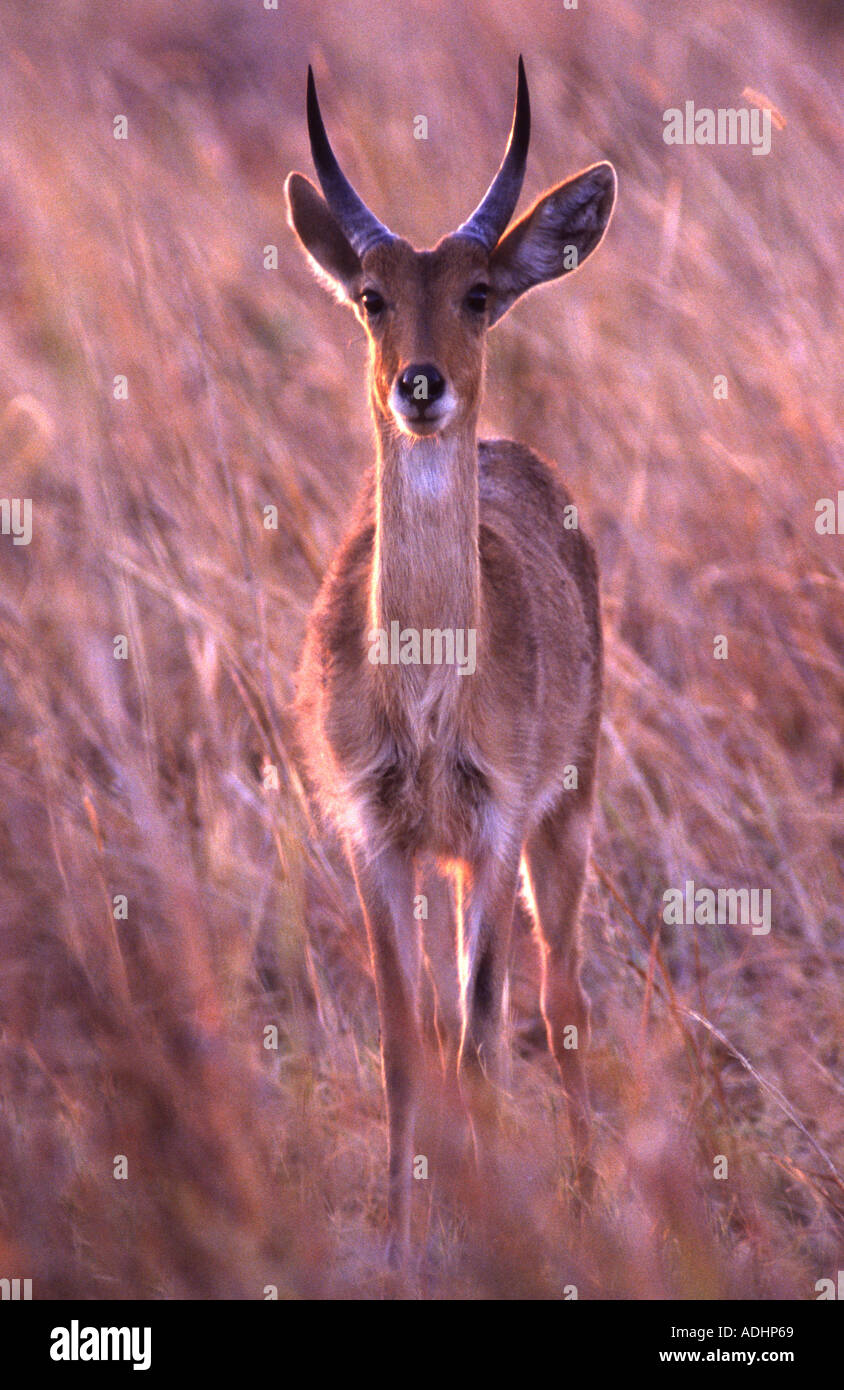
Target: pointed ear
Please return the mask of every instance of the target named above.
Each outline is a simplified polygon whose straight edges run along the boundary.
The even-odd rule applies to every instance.
[[[503,316],[518,297],[538,284],[554,279],[578,267],[599,244],[610,219],[616,193],[616,176],[612,164],[604,162],[592,166],[546,193],[499,241],[490,258],[490,284],[492,291],[490,326]]]
[[[341,299],[349,299],[351,287],[361,274],[361,262],[320,193],[306,177],[296,172],[289,174],[284,186],[288,208],[288,222],[301,244],[313,269],[321,281]]]

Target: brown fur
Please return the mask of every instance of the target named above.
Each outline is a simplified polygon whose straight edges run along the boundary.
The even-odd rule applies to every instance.
[[[588,255],[606,226],[615,185],[607,166],[597,166],[547,194],[488,254],[477,242],[453,235],[425,253],[398,239],[377,244],[358,261],[316,190],[298,174],[287,180],[292,224],[321,272],[355,305],[371,339],[370,393],[377,440],[376,466],[366,477],[352,527],[328,570],[311,617],[298,679],[298,717],[310,780],[322,807],[344,837],[365,915],[377,990],[389,1132],[390,1218],[396,1250],[407,1244],[414,1116],[424,1051],[420,1001],[426,942],[444,924],[414,920],[414,895],[433,864],[454,886],[430,897],[440,914],[454,906],[460,1001],[441,1007],[439,1022],[460,1028],[449,1052],[493,1082],[499,1073],[502,1012],[512,919],[521,866],[532,898],[543,965],[542,1005],[552,1051],[562,1071],[579,1158],[587,1143],[586,1094],[581,1059],[588,1029],[587,1004],[581,988],[578,911],[586,864],[601,700],[602,656],[597,564],[583,531],[563,526],[569,497],[554,466],[512,441],[477,441],[486,330],[530,284],[558,275],[561,231]],[[461,676],[455,666],[371,664],[370,633],[397,620],[401,629],[474,629],[477,634],[476,670]],[[433,363],[448,383],[449,414],[434,430],[395,411],[394,387],[406,366]],[[467,308],[466,293],[480,282],[490,285],[488,312],[480,316]],[[365,288],[377,290],[386,307],[368,320],[359,298]],[[562,770],[573,763],[578,769],[578,788],[565,790]],[[564,1029],[573,1023],[579,1030],[578,1049],[564,1048]]]

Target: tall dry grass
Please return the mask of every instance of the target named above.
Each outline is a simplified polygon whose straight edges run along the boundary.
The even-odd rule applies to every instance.
[[[284,224],[282,178],[294,166],[309,172],[303,104],[305,64],[313,61],[340,158],[379,214],[422,245],[458,223],[478,199],[501,153],[519,50],[529,66],[535,125],[525,198],[600,156],[614,160],[620,175],[619,207],[605,245],[583,274],[522,303],[492,338],[485,425],[558,459],[601,557],[608,654],[607,699],[585,937],[595,1028],[589,1064],[597,1113],[599,1190],[588,1210],[573,1212],[558,1092],[536,1019],[536,961],[523,923],[513,959],[514,1070],[495,1185],[451,1165],[447,1136],[421,1136],[441,1158],[415,1192],[416,1291],[427,1297],[579,1296],[805,1298],[841,1264],[844,585],[842,538],[815,532],[815,503],[841,486],[835,371],[843,317],[835,284],[841,156],[841,33],[832,7],[621,0],[599,6],[346,4],[325,14],[300,1],[265,13],[257,0],[131,6],[56,0],[46,19],[24,0],[7,0],[0,17],[0,452],[3,496],[32,498],[35,532],[28,548],[0,536],[0,1150],[0,1274],[33,1278],[36,1297],[157,1297],[368,1296],[392,1291],[382,1265],[385,1142],[373,993],[357,902],[337,848],[310,819],[293,758],[286,710],[304,621],[369,454],[362,333],[312,283]],[[767,95],[787,119],[766,159],[742,149],[666,147],[661,114],[670,105],[737,106],[746,85]],[[684,882],[772,889],[774,929],[665,927],[661,893]],[[429,116],[428,142],[411,138],[417,113]],[[112,138],[116,114],[128,116],[129,140]],[[728,636],[729,660],[713,659],[715,635]],[[715,375],[728,377],[728,400],[713,398]],[[268,244],[279,246],[279,269],[263,268]],[[278,507],[278,530],[263,527],[264,506]],[[730,1160],[727,1180],[712,1177],[717,1154]]]

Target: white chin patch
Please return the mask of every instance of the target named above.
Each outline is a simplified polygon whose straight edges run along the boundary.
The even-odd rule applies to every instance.
[[[403,463],[403,474],[412,488],[418,495],[431,499],[439,499],[448,494],[454,484],[455,452],[455,442],[453,438],[444,440],[434,433],[428,436],[405,436],[402,447]]]

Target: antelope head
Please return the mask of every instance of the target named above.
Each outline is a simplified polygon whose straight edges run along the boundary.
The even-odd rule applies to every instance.
[[[614,205],[616,178],[611,163],[598,163],[544,193],[508,231],[523,184],[530,130],[530,103],[523,63],[520,56],[514,116],[505,155],[489,188],[470,218],[430,250],[418,251],[391,231],[368,209],[342,172],[328,140],[319,106],[312,71],[308,70],[307,110],[311,152],[323,194],[301,173],[291,173],[285,182],[289,221],[318,276],[356,312],[369,338],[371,396],[377,420],[409,436],[442,435],[474,427],[481,397],[486,333],[524,292],[576,269],[601,241]]]

